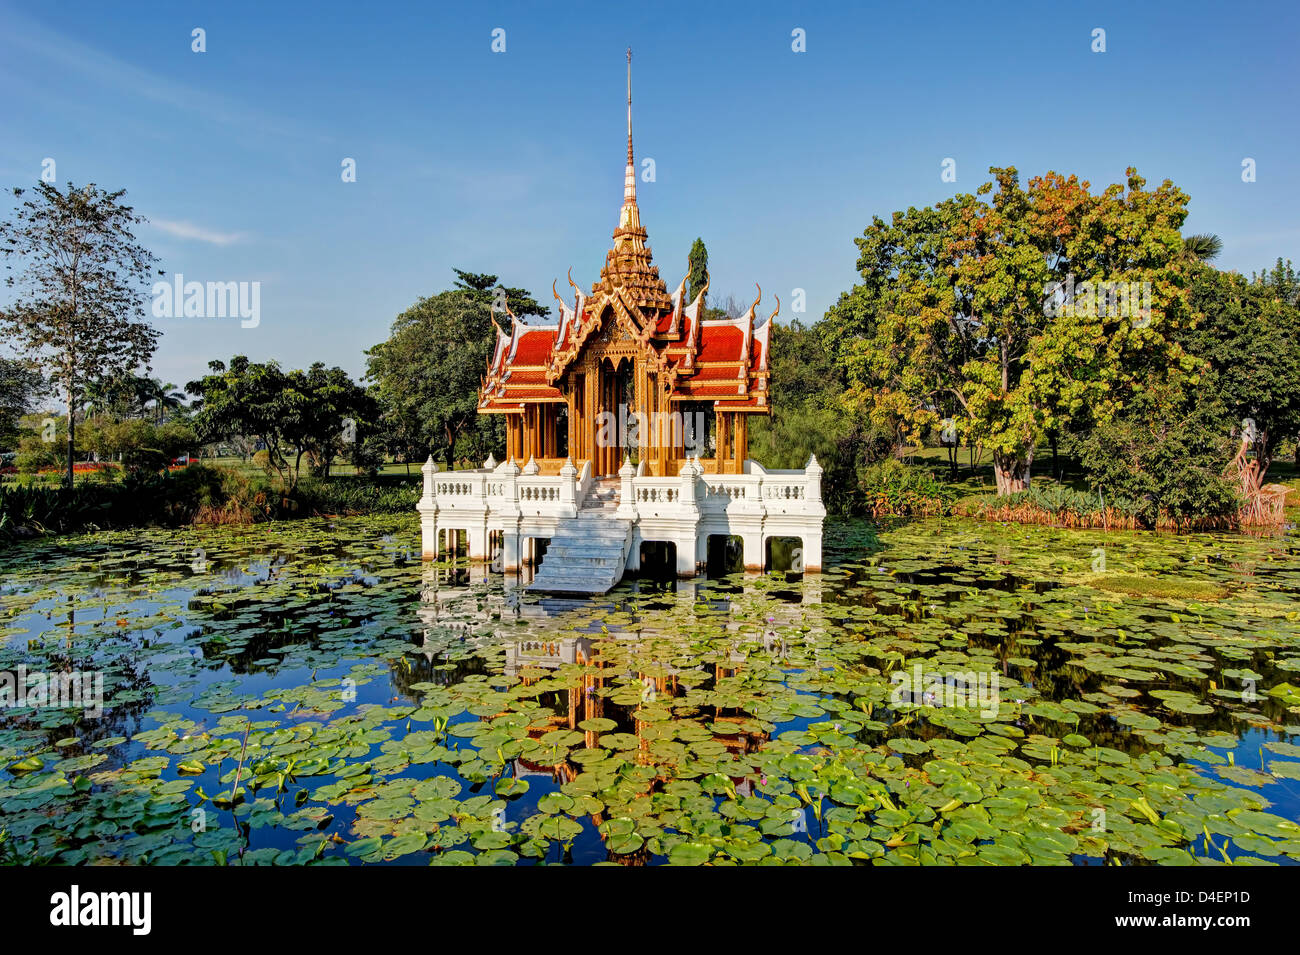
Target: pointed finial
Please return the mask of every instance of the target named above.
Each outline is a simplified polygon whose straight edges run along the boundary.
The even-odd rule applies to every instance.
[[[632,110],[630,69],[631,59],[631,51],[630,46],[627,51],[627,161],[625,177],[625,186],[624,205],[635,204],[636,198],[634,160],[632,133]]]

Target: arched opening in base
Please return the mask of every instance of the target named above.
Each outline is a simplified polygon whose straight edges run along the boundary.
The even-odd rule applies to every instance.
[[[639,553],[639,567],[638,576],[644,579],[661,582],[675,581],[677,573],[677,547],[674,542],[654,541],[643,541]]]
[[[769,573],[783,573],[787,581],[801,580],[804,573],[802,538],[790,536],[767,538],[765,552],[765,571]]]
[[[744,571],[744,550],[742,537],[735,535],[715,535],[708,536],[707,543],[706,573],[709,578],[717,578]]]

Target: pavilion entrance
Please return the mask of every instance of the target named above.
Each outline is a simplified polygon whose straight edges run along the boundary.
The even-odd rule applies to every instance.
[[[616,476],[625,456],[635,456],[637,449],[629,433],[632,416],[636,410],[634,377],[636,361],[632,356],[602,356],[597,359],[595,376],[596,390],[595,414],[591,421],[593,436],[591,454],[593,475],[597,477]]]

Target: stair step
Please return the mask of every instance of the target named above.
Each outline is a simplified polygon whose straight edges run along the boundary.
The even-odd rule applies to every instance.
[[[555,532],[534,578],[524,589],[546,593],[597,595],[606,593],[618,583],[624,573],[631,536],[631,523],[612,517],[613,509],[585,508],[582,516],[562,522]]]
[[[553,540],[546,552],[548,556],[552,554],[565,558],[573,557],[578,558],[592,557],[597,558],[614,558],[621,557],[623,549],[620,542],[609,544],[601,544],[596,542],[576,540],[571,542],[558,543]]]

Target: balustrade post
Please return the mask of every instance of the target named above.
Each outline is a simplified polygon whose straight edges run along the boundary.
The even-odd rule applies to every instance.
[[[680,491],[680,504],[685,508],[693,508],[697,507],[696,483],[700,469],[689,457],[683,464],[679,471],[679,476],[681,480]]]
[[[634,496],[635,492],[634,482],[635,468],[631,465],[629,457],[625,456],[624,461],[618,472],[621,483],[619,506],[616,513],[620,519],[635,520],[637,516],[637,510]]]
[[[700,545],[699,540],[699,525],[700,515],[697,496],[697,482],[703,470],[701,465],[687,457],[679,471],[680,488],[675,512],[679,522],[675,543],[677,555],[677,576],[685,578],[694,576],[698,570]]]
[[[520,515],[518,477],[521,470],[511,457],[506,464],[498,470],[502,484],[501,528],[502,532],[502,568],[504,573],[513,574],[518,572],[521,562],[521,542],[519,532]]]
[[[436,499],[436,494],[434,480],[434,475],[440,470],[430,454],[422,468],[423,480],[423,487],[422,500],[432,502]]]
[[[811,454],[805,468],[805,473],[807,477],[807,500],[821,502],[821,479],[823,470],[817,461],[815,454]]]
[[[422,467],[423,481],[422,497],[416,506],[421,518],[421,550],[423,559],[436,559],[438,555],[437,502],[436,495],[435,476],[439,470],[431,455]]]
[[[577,517],[576,494],[576,484],[577,470],[571,458],[567,458],[560,470],[559,503],[562,516],[571,517]]]

